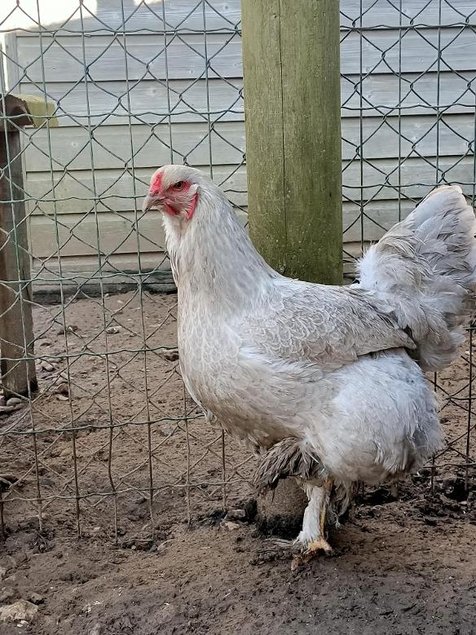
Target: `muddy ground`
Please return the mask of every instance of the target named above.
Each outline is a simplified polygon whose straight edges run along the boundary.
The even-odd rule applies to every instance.
[[[258,533],[253,521],[252,491],[248,481],[254,463],[245,449],[228,439],[223,446],[221,431],[206,426],[182,390],[175,349],[175,296],[126,294],[73,302],[63,312],[59,306],[39,307],[34,311],[40,392],[31,407],[0,413],[0,473],[16,482],[10,490],[3,484],[3,538],[0,554],[0,610],[22,599],[32,603],[34,616],[0,624],[0,635],[21,632],[38,635],[75,634],[81,635],[181,633],[211,634],[402,633],[476,634],[476,535],[475,474],[461,468],[466,450],[466,430],[474,425],[468,415],[469,347],[455,365],[439,378],[443,420],[452,449],[395,493],[383,488],[363,493],[348,520],[330,536],[336,555],[319,559],[292,573],[289,554]],[[239,511],[224,517],[224,507]]]

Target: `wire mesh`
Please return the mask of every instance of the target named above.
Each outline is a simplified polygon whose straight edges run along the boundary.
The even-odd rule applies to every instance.
[[[34,325],[34,356],[39,392],[0,403],[0,444],[2,459],[0,514],[2,524],[60,522],[66,531],[101,534],[141,547],[150,545],[150,534],[174,522],[210,517],[210,511],[246,500],[252,458],[219,430],[206,425],[184,390],[179,373],[175,336],[175,302],[160,224],[140,211],[151,172],[163,162],[184,162],[206,170],[222,186],[245,221],[246,186],[239,1],[198,0],[156,1],[71,0],[52,10],[44,0],[5,2],[0,9],[2,94],[39,95],[54,104],[54,111],[39,128],[22,127],[20,131],[25,219],[17,218],[12,155],[8,157],[2,174],[9,190],[2,203],[14,216],[13,230],[7,236],[15,245],[19,227],[28,226],[31,275],[20,279],[20,290],[33,289],[33,300],[17,289],[16,300],[22,311],[32,304]],[[377,239],[438,182],[459,182],[474,204],[476,183],[475,140],[476,11],[469,0],[418,2],[407,0],[342,0],[341,19],[344,244],[347,273],[366,244]],[[468,482],[474,467],[473,332],[470,328],[467,346],[458,362],[433,381],[442,399],[442,414],[449,445],[433,462],[431,477],[455,472]]]

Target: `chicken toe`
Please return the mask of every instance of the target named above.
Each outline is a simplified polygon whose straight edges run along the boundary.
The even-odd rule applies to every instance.
[[[321,554],[332,555],[333,550],[325,538],[320,537],[308,544],[306,551],[294,555],[291,564],[291,570],[295,570],[304,565],[308,564],[312,559]]]

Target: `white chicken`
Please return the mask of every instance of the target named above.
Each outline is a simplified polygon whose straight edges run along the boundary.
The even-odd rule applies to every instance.
[[[374,484],[399,478],[419,468],[441,446],[442,438],[435,397],[423,371],[437,371],[453,361],[464,338],[464,325],[470,313],[476,287],[475,214],[456,185],[436,188],[404,221],[394,226],[380,241],[369,249],[359,264],[360,283],[342,287],[314,284],[286,278],[271,269],[256,251],[223,193],[202,172],[186,166],[168,165],[155,171],[142,209],[162,211],[170,260],[178,292],[178,337],[181,371],[189,393],[211,419],[218,420],[227,431],[251,443],[262,455],[256,482],[261,489],[275,486],[280,478],[291,476],[300,479],[308,497],[302,529],[294,544],[307,558],[320,551],[331,551],[325,533],[328,507],[335,523],[347,504],[355,482]]]

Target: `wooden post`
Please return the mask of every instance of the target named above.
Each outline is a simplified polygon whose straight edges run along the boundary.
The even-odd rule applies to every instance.
[[[35,368],[33,357],[33,330],[31,301],[30,266],[25,212],[23,184],[20,141],[20,132],[16,131],[0,131],[0,168],[3,172],[3,176],[0,180],[0,320],[1,370],[3,390],[5,400],[13,396],[26,396],[37,388]]]
[[[246,132],[246,159],[247,163],[250,231],[253,242],[271,266],[287,276],[318,282],[337,284],[342,283],[342,225],[341,162],[339,1],[332,0],[242,0],[242,21]]]
[[[242,22],[249,222],[251,239],[270,265],[285,275],[311,281],[333,284],[342,284],[342,234],[340,68],[339,2],[335,0],[242,0]],[[290,528],[303,509],[302,495],[292,480],[279,485],[272,501],[261,502],[259,516],[265,527],[284,527],[288,517]]]
[[[58,126],[57,119],[53,116],[55,105],[40,96],[16,95],[0,95],[0,299],[0,337],[1,359],[0,367],[4,399],[14,396],[28,396],[37,389],[37,383],[34,360],[34,341],[31,298],[30,255],[28,241],[27,222],[25,212],[22,160],[20,133],[22,127],[32,125],[38,127],[48,122],[48,126]]]

